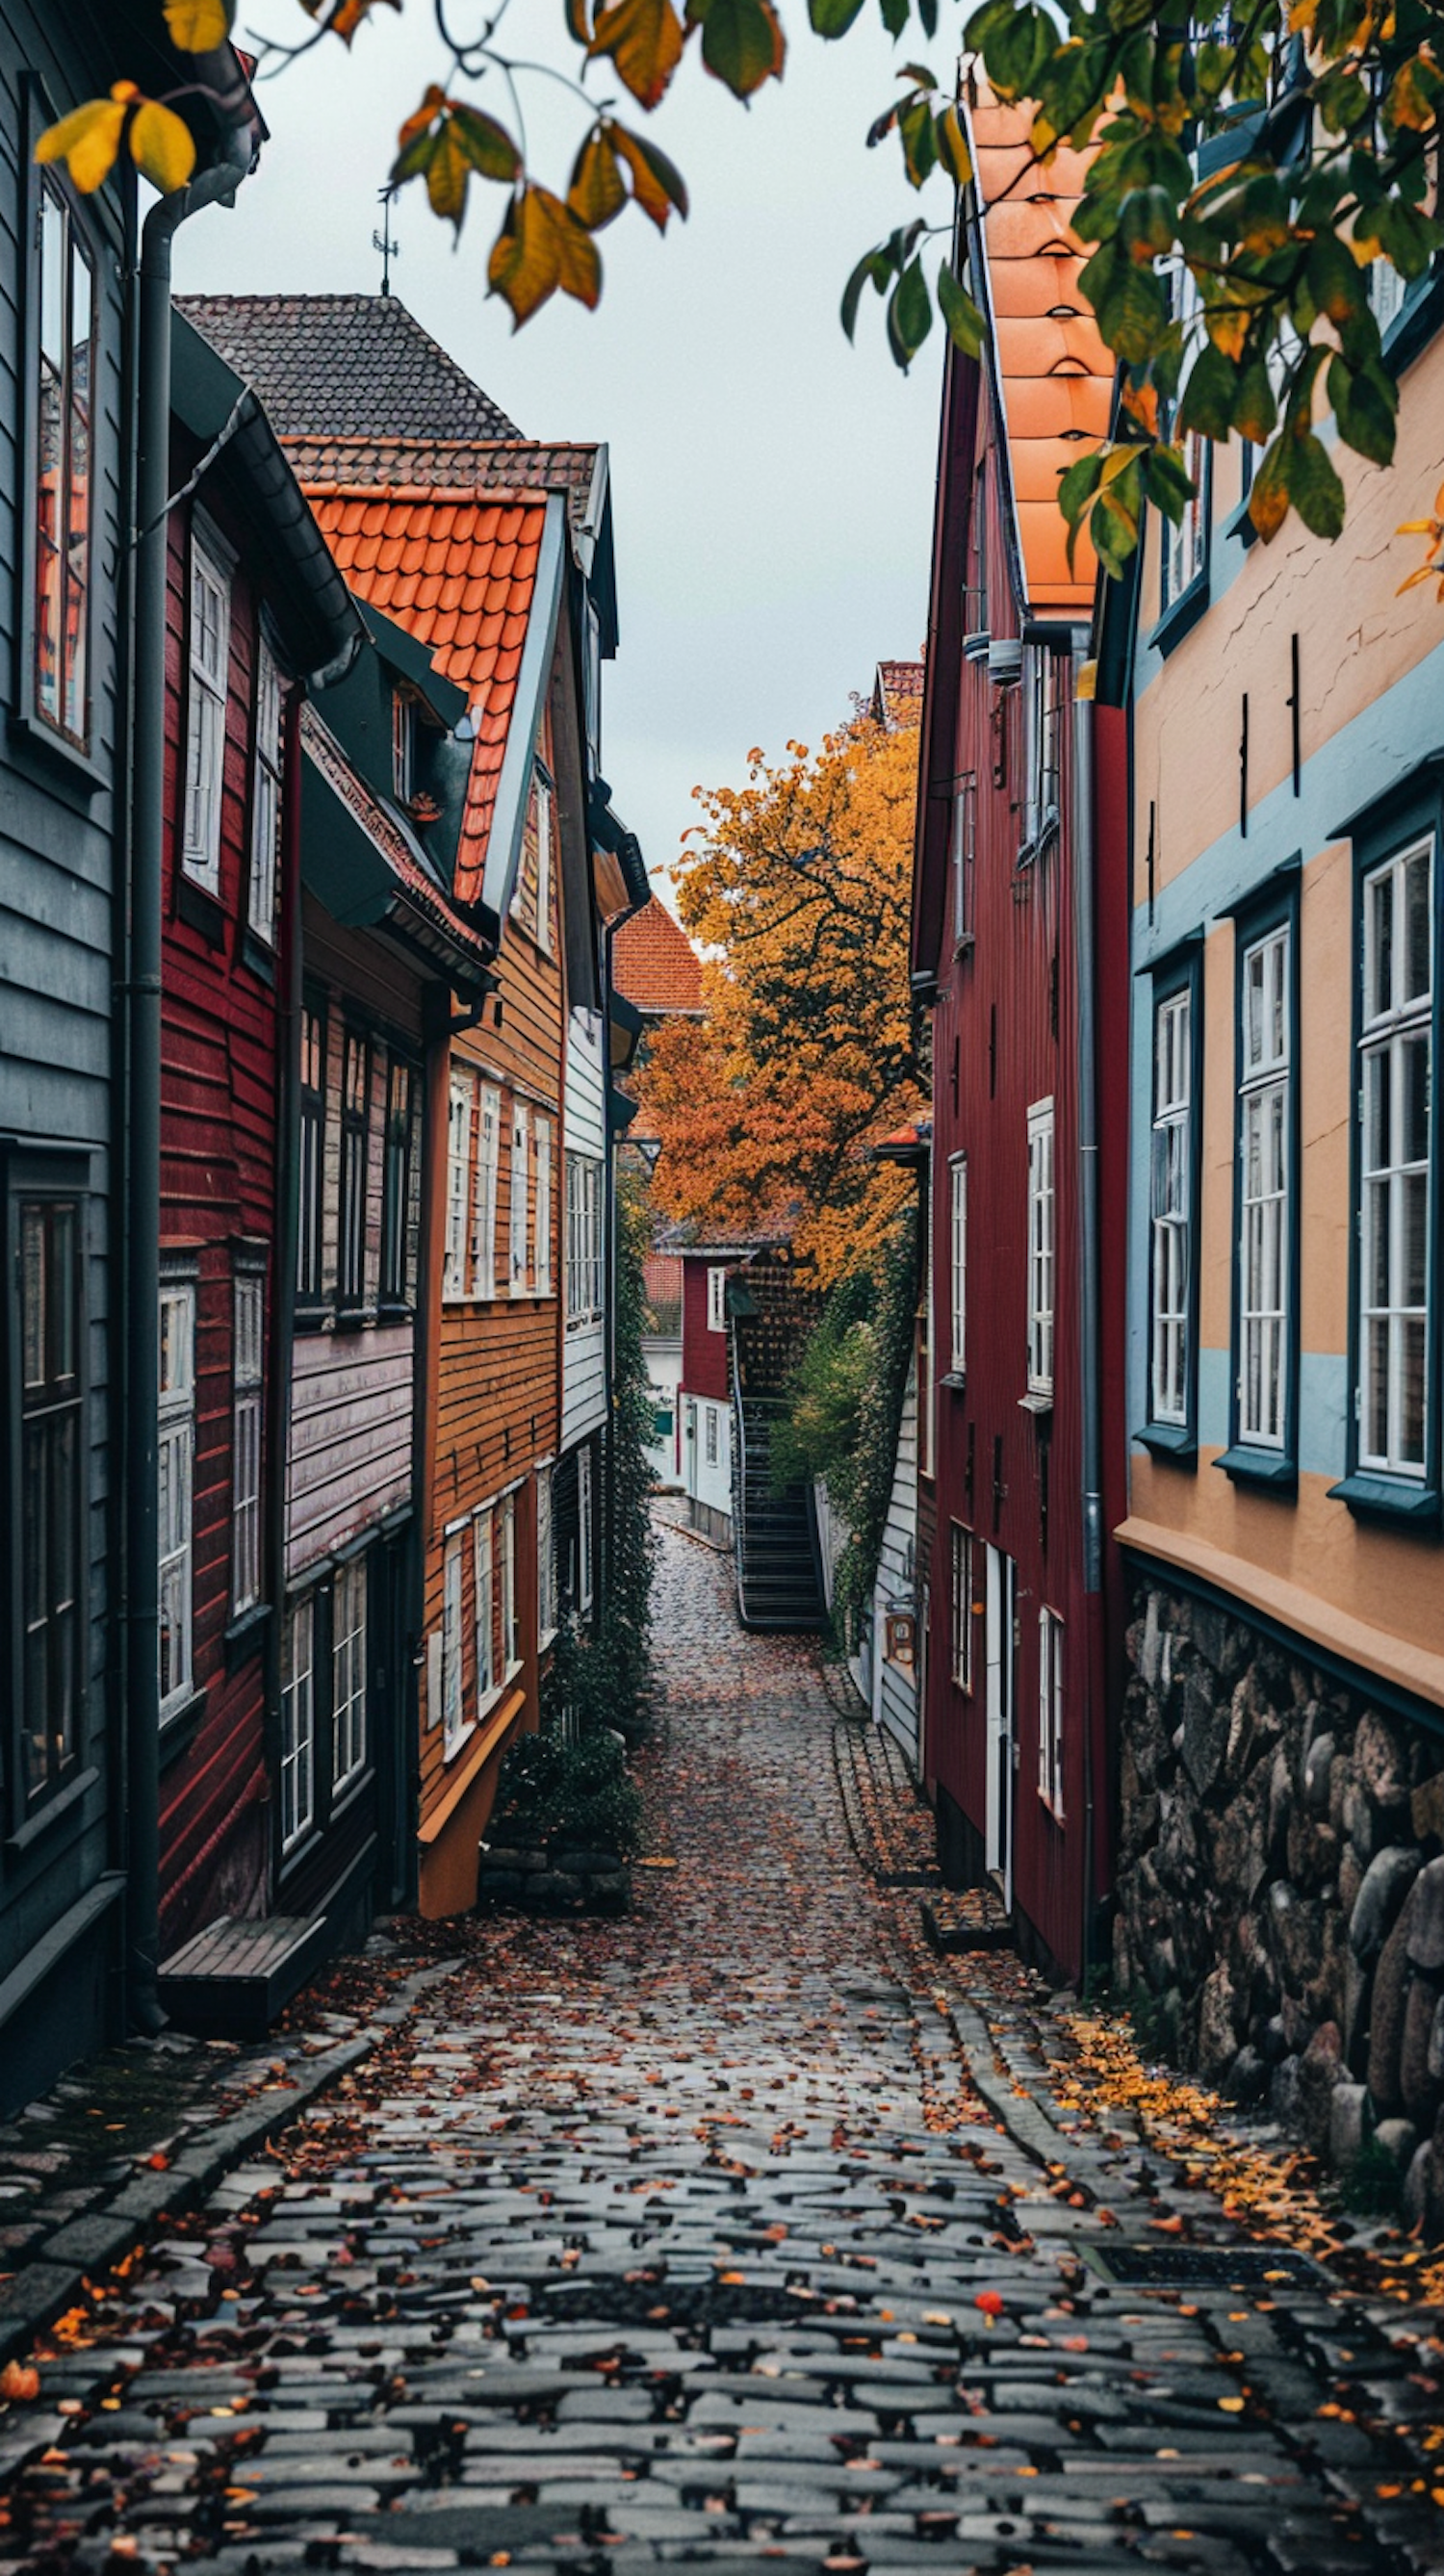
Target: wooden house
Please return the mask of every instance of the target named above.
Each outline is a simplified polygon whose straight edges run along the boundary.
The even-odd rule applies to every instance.
[[[912,940],[913,987],[932,1013],[932,1359],[922,1401],[922,1492],[932,1527],[923,1762],[936,1799],[941,1857],[956,1884],[995,1882],[1029,1952],[1075,1976],[1094,1953],[1096,1913],[1109,1884],[1105,1478],[1115,1427],[1099,1288],[1099,1248],[1122,1234],[1120,1050],[1099,1044],[1100,1011],[1118,1004],[1122,930],[1115,844],[1097,833],[1088,674],[1094,567],[1069,569],[1056,499],[1057,472],[1106,427],[1113,371],[1077,288],[1081,256],[1068,227],[1080,166],[1064,151],[1022,203],[1008,194],[1026,147],[1027,116],[984,102],[972,114],[975,177],[960,202],[958,247],[992,328],[982,360],[950,348],[946,363],[921,747]],[[1107,952],[1114,983],[1100,986],[1096,958]]]
[[[278,1864],[266,1717],[286,1568],[277,1561],[275,1503],[283,1482],[290,1301],[276,1268],[286,1067],[289,900],[300,868],[297,786],[301,695],[359,654],[366,632],[257,400],[179,315],[172,334],[172,487],[187,496],[169,516],[168,749],[163,970],[161,1288],[161,1933],[165,1952],[221,1917],[265,1914]]]
[[[0,1222],[5,1252],[0,1324],[0,1524],[7,1534],[0,1614],[0,2107],[25,2098],[133,2013],[153,2028],[155,1838],[145,1759],[124,1804],[126,1724],[133,1754],[154,1757],[154,1694],[126,1686],[155,1661],[154,1575],[134,1555],[135,1497],[154,1513],[155,1483],[149,1388],[138,1390],[134,1354],[154,1352],[153,1286],[137,1304],[125,1272],[134,1245],[142,1271],[156,1254],[154,980],[138,993],[131,945],[140,809],[159,779],[133,769],[127,715],[143,615],[152,674],[162,645],[160,606],[138,601],[127,535],[140,440],[131,349],[165,360],[138,308],[135,248],[141,210],[133,168],[83,197],[60,164],[36,165],[33,148],[46,125],[130,74],[156,94],[182,83],[199,150],[194,208],[206,202],[219,159],[238,183],[261,131],[232,48],[183,64],[153,9],[137,0],[78,15],[19,0],[0,5],[0,431],[7,459],[0,527],[0,1030]],[[146,701],[151,742],[160,740],[159,690]]]
[[[187,307],[264,393],[340,565],[358,596],[404,626],[466,697],[474,742],[452,892],[494,957],[492,999],[459,1013],[427,1057],[427,1342],[419,1398],[423,1588],[417,1873],[422,1911],[438,1915],[469,1905],[501,1755],[517,1730],[537,1723],[542,1663],[559,1614],[559,1566],[580,1610],[595,1592],[599,1517],[592,1426],[597,1401],[579,1350],[607,1304],[605,1169],[595,1155],[596,1034],[585,1023],[605,1010],[601,925],[640,893],[597,824],[601,664],[616,648],[615,592],[606,450],[528,444],[392,298],[197,298]],[[574,1017],[593,1080],[579,1067],[573,1095],[577,1162],[596,1170],[569,1207],[564,1125],[566,1041]],[[567,1323],[576,1327],[580,1358],[569,1377],[571,1449],[562,1451]],[[557,1473],[565,1453],[575,1470],[569,1489]]]

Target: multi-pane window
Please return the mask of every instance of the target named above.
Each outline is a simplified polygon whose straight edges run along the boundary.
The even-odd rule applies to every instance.
[[[408,690],[400,688],[394,691],[392,699],[392,757],[393,793],[399,804],[409,804],[416,791],[416,747],[417,715],[416,702]]]
[[[192,1689],[193,1507],[195,1440],[195,1347],[196,1291],[193,1282],[162,1283],[159,1304],[158,1512],[159,1597],[159,1690],[162,1715],[183,1704]]]
[[[549,949],[551,945],[551,895],[554,861],[554,793],[550,782],[538,772],[536,783],[537,879],[536,902],[537,939],[543,947]]]
[[[323,1012],[308,1003],[301,1012],[298,1165],[297,1293],[300,1304],[315,1306],[323,1295],[323,1235],[326,1030]]]
[[[254,1606],[261,1596],[261,1527],[263,1388],[264,1276],[259,1270],[239,1271],[234,1279],[233,1316],[232,1607],[237,1614]]]
[[[966,634],[986,635],[988,627],[987,486],[986,458],[978,462],[974,481],[973,504],[969,534],[969,581],[965,590],[964,625]]]
[[[1187,986],[1157,1004],[1154,1026],[1154,1098],[1151,1175],[1151,1280],[1150,1359],[1152,1419],[1161,1424],[1181,1426],[1187,1423],[1191,1350],[1193,1098],[1192,992]]]
[[[591,1610],[593,1598],[593,1469],[592,1451],[588,1447],[579,1453],[577,1469],[578,1531],[577,1542],[577,1607],[583,1615]]]
[[[1202,575],[1207,565],[1208,526],[1207,513],[1208,475],[1208,441],[1198,432],[1190,432],[1183,442],[1184,461],[1194,487],[1176,527],[1164,519],[1161,524],[1160,612],[1167,612]]]
[[[444,1758],[449,1758],[459,1745],[465,1730],[463,1683],[463,1557],[461,1532],[452,1530],[446,1537],[444,1550],[440,1674]]]
[[[197,536],[192,536],[189,583],[189,674],[182,864],[186,874],[215,894],[220,890],[220,852],[230,620],[230,579]]]
[[[516,1499],[514,1493],[505,1496],[500,1507],[501,1613],[502,1650],[504,1674],[509,1676],[521,1663],[521,1638],[518,1593],[518,1577],[516,1531]]]
[[[369,1048],[364,1038],[347,1030],[343,1039],[340,1140],[338,1263],[338,1303],[353,1308],[365,1302],[368,1147]]]
[[[954,1522],[950,1527],[951,1630],[950,1641],[950,1670],[953,1683],[966,1693],[973,1690],[973,1537],[971,1531]]]
[[[552,1156],[553,1128],[550,1120],[538,1114],[534,1126],[535,1192],[533,1277],[535,1295],[549,1298],[552,1293]]]
[[[1243,948],[1240,970],[1239,1150],[1240,1154],[1239,1330],[1237,1397],[1238,1438],[1252,1444],[1281,1450],[1286,1437],[1290,1278],[1290,926],[1283,922]]]
[[[1360,1036],[1359,1097],[1361,1153],[1358,1451],[1361,1466],[1422,1478],[1428,1454],[1428,1305],[1431,1283],[1431,1128],[1433,1077],[1433,925],[1435,845],[1431,833],[1369,873],[1363,884],[1363,1005]]]
[[[22,1725],[25,1798],[39,1798],[73,1766],[79,1751],[82,1550],[81,1209],[77,1199],[23,1199],[18,1209],[19,1233],[21,1513],[12,1544],[18,1547],[23,1634]]]
[[[501,1114],[501,1097],[494,1085],[482,1082],[478,1093],[478,1126],[473,1223],[473,1295],[488,1299],[495,1294],[496,1230]]]
[[[1063,1623],[1053,1610],[1043,1607],[1039,1614],[1039,1793],[1057,1817],[1063,1815]]]
[[[1065,657],[1036,646],[1027,653],[1026,729],[1028,794],[1025,827],[1027,855],[1036,855],[1058,826],[1061,797],[1061,742],[1063,725]]]
[[[569,1321],[585,1321],[603,1312],[603,1166],[598,1159],[570,1153],[566,1157],[567,1224],[567,1312]]]
[[[279,671],[264,635],[258,641],[252,783],[251,840],[247,916],[250,927],[268,944],[274,941],[281,804],[282,724]]]
[[[383,1166],[380,1299],[384,1307],[409,1305],[411,1287],[409,1253],[413,1125],[414,1074],[411,1065],[394,1055],[388,1061]]]
[[[282,1851],[294,1846],[314,1822],[316,1793],[315,1764],[316,1705],[315,1682],[315,1596],[313,1592],[294,1604],[286,1621],[282,1655],[280,1789]]]
[[[93,263],[58,181],[48,173],[40,178],[37,235],[39,337],[35,431],[33,688],[36,713],[79,747],[85,748],[89,733],[89,627],[95,295]]]
[[[442,1293],[446,1300],[460,1300],[466,1293],[466,1243],[471,1151],[472,1082],[470,1076],[453,1069],[449,1082],[448,1146]]]
[[[950,861],[954,953],[961,953],[972,945],[974,936],[974,881],[976,846],[977,801],[975,773],[968,773],[954,783]]]
[[[722,1267],[712,1267],[707,1272],[708,1329],[719,1333],[726,1330],[726,1270]]]
[[[528,1283],[529,1120],[526,1105],[517,1100],[513,1104],[511,1140],[509,1218],[509,1275],[511,1294],[526,1294]]]
[[[339,1793],[362,1771],[367,1758],[367,1560],[362,1555],[339,1567],[333,1594],[332,1697],[332,1792]]]
[[[1052,1397],[1054,1362],[1055,1258],[1054,1105],[1051,1098],[1029,1107],[1027,1118],[1028,1175],[1028,1311],[1027,1380],[1029,1394]]]
[[[704,1405],[704,1445],[705,1463],[711,1467],[716,1467],[719,1459],[719,1441],[718,1408],[713,1404]]]
[[[967,1162],[965,1156],[956,1156],[950,1162],[950,1373],[960,1376],[964,1373],[966,1360],[967,1178]]]
[[[553,1511],[553,1471],[549,1465],[537,1469],[536,1490],[536,1559],[539,1644],[544,1648],[557,1628]]]
[[[478,1511],[473,1520],[474,1598],[478,1715],[483,1714],[499,1680],[494,1640],[495,1592],[493,1515],[489,1507]]]

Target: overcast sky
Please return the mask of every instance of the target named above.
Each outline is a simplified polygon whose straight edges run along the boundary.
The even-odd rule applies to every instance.
[[[655,135],[688,178],[693,213],[664,240],[631,208],[600,238],[606,289],[595,316],[559,295],[518,335],[484,278],[501,192],[478,181],[458,251],[414,188],[398,200],[393,289],[527,435],[610,442],[620,598],[621,648],[604,681],[605,765],[617,803],[655,870],[667,866],[695,814],[693,783],[741,785],[750,746],[780,754],[790,736],[814,744],[870,683],[878,659],[916,655],[925,626],[940,364],[938,329],[905,380],[883,347],[881,306],[869,291],[854,350],[837,324],[839,292],[857,255],[912,210],[895,139],[870,154],[862,141],[871,117],[896,94],[894,50],[869,11],[841,45],[823,46],[791,4],[788,71],[745,111],[700,70],[693,43],[665,106],[649,121],[623,97],[617,113]],[[348,56],[329,42],[260,89],[272,139],[232,212],[210,210],[178,234],[175,267],[182,292],[372,291],[381,283],[371,239],[397,124],[430,79],[443,77],[425,0],[411,0],[403,18],[382,7]],[[523,89],[535,174],[565,186],[577,126],[564,91],[536,82]],[[513,0],[506,33],[516,50],[575,67],[559,0]],[[243,0],[236,31],[291,39],[305,24],[293,0]],[[948,214],[944,185],[936,178],[923,202],[935,222]],[[458,26],[482,10],[458,0]]]

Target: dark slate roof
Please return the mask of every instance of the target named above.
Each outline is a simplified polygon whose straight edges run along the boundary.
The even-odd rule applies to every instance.
[[[210,340],[230,367],[255,390],[280,437],[507,440],[522,436],[513,423],[424,330],[395,296],[340,294],[336,295],[188,296],[176,299],[180,310]]]

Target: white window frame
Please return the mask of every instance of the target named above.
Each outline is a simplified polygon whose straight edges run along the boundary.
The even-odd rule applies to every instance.
[[[1034,858],[1058,828],[1061,806],[1062,738],[1064,705],[1063,678],[1067,657],[1040,646],[1027,647],[1028,668],[1025,704],[1027,801],[1025,817],[1025,856]]]
[[[1064,1623],[1056,1612],[1045,1606],[1039,1610],[1039,1795],[1057,1820],[1064,1817],[1063,1763],[1064,1745],[1063,1677]]]
[[[1027,1114],[1028,1187],[1028,1285],[1027,1386],[1030,1396],[1051,1401],[1054,1385],[1056,1278],[1056,1194],[1054,1102],[1052,1096],[1029,1107]]]
[[[603,1164],[598,1158],[568,1151],[565,1158],[567,1199],[567,1323],[578,1327],[598,1319],[604,1313]]]
[[[1363,914],[1363,989],[1357,1086],[1360,1178],[1356,1403],[1357,1455],[1360,1469],[1420,1484],[1426,1479],[1433,1443],[1429,1357],[1430,1321],[1436,1274],[1431,1135],[1436,1077],[1433,1011],[1436,841],[1425,831],[1365,873],[1361,890]],[[1423,991],[1409,992],[1406,890],[1410,872],[1422,862],[1428,983]],[[1423,1155],[1411,1150],[1404,1123],[1410,1107],[1408,1067],[1423,1049]],[[1409,1341],[1417,1343],[1421,1376],[1417,1457],[1410,1452],[1406,1419]],[[1384,1440],[1371,1439],[1370,1350],[1383,1341]],[[1409,1207],[1418,1210],[1415,1231],[1424,1264],[1417,1294],[1409,1291]],[[1387,1138],[1376,1155],[1370,1141],[1374,1096],[1381,1089],[1389,1104]],[[1387,889],[1391,932],[1386,946],[1379,937],[1380,914]]]
[[[977,784],[976,772],[967,772],[954,781],[950,864],[952,888],[953,946],[955,956],[964,954],[974,946],[973,897],[976,852]]]
[[[1196,488],[1186,502],[1178,525],[1161,518],[1160,614],[1167,613],[1205,574],[1208,561],[1208,501],[1210,481],[1210,442],[1199,432],[1189,432],[1184,441],[1184,462]]]
[[[533,1145],[535,1168],[535,1189],[533,1263],[534,1294],[539,1298],[550,1298],[553,1294],[552,1251],[552,1205],[553,1121],[537,1112],[533,1127]]]
[[[496,1241],[501,1113],[501,1095],[496,1085],[483,1079],[477,1089],[472,1259],[472,1293],[477,1299],[488,1300],[495,1296]]]
[[[494,1637],[495,1599],[494,1523],[492,1507],[488,1504],[477,1511],[473,1517],[474,1621],[476,1647],[476,1695],[478,1720],[484,1716],[498,1694],[500,1683]]]
[[[725,1266],[713,1266],[707,1270],[707,1322],[709,1331],[726,1332],[726,1311],[725,1296],[727,1272]]]
[[[583,1616],[590,1613],[593,1602],[593,1463],[592,1452],[589,1446],[579,1453],[577,1471],[578,1537],[578,1569],[577,1608]]]
[[[279,666],[264,634],[258,636],[253,740],[250,857],[246,918],[253,933],[267,945],[275,945],[277,884],[282,807],[283,722]]]
[[[368,1594],[368,1558],[362,1553],[337,1567],[332,1596],[332,1794],[334,1798],[350,1787],[365,1769],[368,1757],[367,1661]]]
[[[1194,986],[1189,980],[1155,1003],[1153,1025],[1154,1104],[1151,1131],[1150,1391],[1151,1419],[1160,1424],[1186,1428],[1189,1410],[1192,1313],[1194,1105],[1193,1094],[1193,1040]]]
[[[553,1497],[553,1469],[550,1463],[539,1465],[536,1472],[536,1560],[538,1641],[540,1650],[545,1650],[556,1634],[557,1625]]]
[[[718,1420],[719,1408],[713,1403],[704,1404],[704,1460],[706,1465],[715,1468],[719,1462],[719,1427]]]
[[[529,1115],[527,1105],[518,1099],[513,1101],[510,1158],[509,1228],[509,1285],[512,1296],[524,1296],[529,1293],[528,1267],[529,1187]]]
[[[461,1529],[454,1526],[444,1534],[439,1676],[444,1760],[450,1761],[470,1732],[465,1717],[463,1681],[463,1558]]]
[[[1240,959],[1240,1061],[1238,1091],[1239,1182],[1237,1436],[1241,1443],[1282,1452],[1287,1436],[1291,1279],[1291,1190],[1292,922],[1285,918],[1244,944]]]
[[[283,1853],[292,1850],[313,1825],[316,1813],[315,1714],[315,1593],[313,1589],[291,1605],[286,1620],[282,1667],[280,1783],[281,1842]]]
[[[263,1425],[265,1277],[262,1269],[238,1269],[233,1279],[232,1448],[232,1609],[236,1616],[247,1611],[261,1601],[261,1529]]]
[[[936,1454],[936,1426],[934,1290],[933,1244],[929,1228],[923,1241],[924,1294],[920,1337],[920,1421],[921,1439],[920,1472],[929,1481],[934,1479]]]
[[[974,1690],[974,1655],[973,1572],[974,1533],[961,1523],[950,1522],[950,1589],[951,1625],[949,1667],[952,1684],[967,1695]]]
[[[520,1617],[517,1580],[516,1495],[514,1491],[504,1496],[499,1507],[500,1536],[501,1616],[503,1678],[509,1681],[522,1665]]]
[[[463,1300],[467,1291],[466,1268],[467,1211],[470,1193],[471,1132],[474,1085],[470,1074],[452,1065],[448,1103],[447,1185],[442,1278],[442,1302],[453,1303]]]
[[[197,1289],[193,1280],[162,1279],[159,1302],[159,1391],[157,1441],[160,1634],[158,1641],[162,1719],[186,1703],[194,1688],[193,1596],[194,1590],[194,1483],[196,1420],[196,1345]]]
[[[182,869],[187,876],[213,894],[220,892],[220,853],[224,784],[231,617],[230,575],[197,530],[192,530],[188,577],[188,678],[186,731],[185,795],[182,822]],[[214,661],[208,656],[206,601],[214,607]]]
[[[554,849],[554,791],[550,779],[539,768],[536,773],[537,811],[537,865],[536,932],[538,944],[550,955],[552,947],[550,931],[551,901]]]
[[[950,1158],[949,1263],[950,1299],[950,1375],[961,1378],[966,1371],[967,1199],[968,1175],[967,1155],[959,1154]]]

